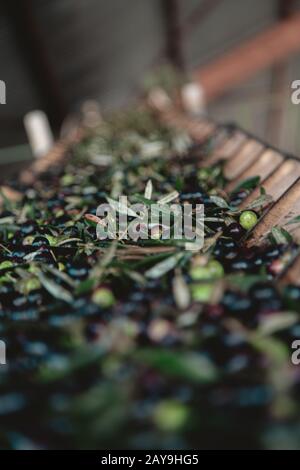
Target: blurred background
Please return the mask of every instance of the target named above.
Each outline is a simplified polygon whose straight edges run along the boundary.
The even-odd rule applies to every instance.
[[[300,106],[291,104],[291,82],[300,78],[300,1],[290,0],[55,0],[2,0],[0,22],[0,79],[5,81],[7,89],[7,104],[0,106],[0,164],[31,158],[23,123],[24,115],[35,108],[46,111],[56,137],[66,116],[80,107],[83,101],[90,98],[98,100],[102,110],[117,109],[140,95],[145,77],[162,64],[167,62],[191,79],[201,81],[208,98],[207,111],[215,120],[224,122],[233,121],[270,143],[289,152],[300,154]]]

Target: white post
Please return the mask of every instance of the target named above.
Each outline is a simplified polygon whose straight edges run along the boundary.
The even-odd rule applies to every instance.
[[[32,111],[25,115],[24,120],[24,125],[33,154],[37,158],[45,156],[52,148],[54,144],[54,140],[51,128],[46,114],[42,111],[36,110],[37,111]]]
[[[6,363],[6,345],[4,341],[0,340],[0,365],[5,365]]]
[[[0,104],[6,104],[6,85],[4,81],[2,80],[0,80]]]

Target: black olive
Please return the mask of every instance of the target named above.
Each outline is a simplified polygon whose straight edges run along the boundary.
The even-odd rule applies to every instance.
[[[202,203],[203,195],[203,193],[201,192],[196,192],[194,193],[181,193],[180,196],[180,201],[184,202],[189,201],[197,203]]]
[[[271,261],[280,257],[284,250],[284,249],[282,246],[278,245],[277,246],[271,247],[266,249],[263,256],[266,261],[266,262]]]
[[[232,204],[230,205],[236,206],[240,205],[245,199],[248,195],[248,192],[245,190],[241,190],[237,192],[236,192],[232,195],[230,203]]]
[[[249,312],[251,308],[251,302],[250,298],[241,294],[231,291],[227,291],[224,296],[223,299],[222,304],[227,312],[234,313],[240,313],[242,314],[246,312]]]
[[[266,282],[265,283],[261,282],[263,283],[258,283],[252,286],[249,291],[249,294],[255,305],[258,311],[263,312],[271,312],[280,310],[282,306],[282,303],[280,299],[279,294],[276,288],[270,283]]]
[[[232,238],[233,239],[238,241],[239,240],[240,240],[245,233],[245,231],[242,226],[238,223],[234,222],[235,223],[231,223],[226,229],[225,234]]]
[[[38,226],[36,222],[34,221],[27,221],[20,226],[20,230],[22,234],[23,235],[28,236],[26,235],[30,235],[34,233],[38,230]]]
[[[23,235],[20,230],[16,232],[15,233],[11,239],[8,241],[14,246],[18,246],[22,245],[23,237]]]
[[[36,255],[35,254],[34,261],[48,263],[53,266],[54,264],[55,266],[55,261],[51,252],[47,247],[45,248],[41,247],[43,248],[40,248]]]
[[[42,236],[37,236],[39,237],[35,237],[32,243],[32,246],[40,248],[41,247],[45,246],[50,245],[48,240],[47,238]]]
[[[31,291],[27,294],[28,300],[31,304],[37,304],[41,302],[42,300],[42,294],[40,290],[36,289]]]
[[[277,298],[278,296],[278,292],[276,288],[270,283],[266,282],[265,283],[261,282],[262,283],[257,283],[252,286],[249,291],[250,296],[255,300],[260,301],[268,301],[272,299],[273,298]]]
[[[75,261],[72,263],[67,263],[67,272],[71,277],[79,279],[83,279],[87,277],[89,269],[89,265],[86,262],[82,261]]]
[[[283,296],[285,305],[289,308],[294,309],[299,312],[300,306],[300,287],[298,286],[293,285],[289,285],[287,286],[286,286],[283,292]]]
[[[23,260],[27,253],[24,250],[20,249],[16,249],[11,253],[11,257],[14,262],[18,262],[23,261]]]
[[[253,263],[249,260],[241,258],[236,258],[238,259],[235,259],[231,262],[230,267],[233,271],[249,271],[252,269],[253,265]]]
[[[214,249],[214,255],[217,257],[221,258],[225,257],[226,254],[230,253],[237,252],[237,246],[236,242],[230,239],[221,239],[217,241],[217,242]]]

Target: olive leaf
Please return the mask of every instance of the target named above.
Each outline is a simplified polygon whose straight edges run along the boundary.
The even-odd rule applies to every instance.
[[[40,281],[43,286],[53,297],[64,301],[67,303],[72,303],[73,301],[73,297],[69,291],[48,277],[43,273],[38,271],[37,275]]]
[[[140,362],[156,369],[167,375],[182,378],[192,382],[201,383],[208,383],[215,382],[219,376],[217,368],[209,358],[201,354],[189,352],[176,352],[160,349],[143,349],[145,350],[140,350],[136,359]]]
[[[229,209],[229,205],[225,199],[221,197],[213,195],[211,195],[210,198],[211,201],[216,205],[221,208],[228,209]]]
[[[250,190],[254,189],[259,185],[260,181],[260,176],[253,176],[255,177],[251,177],[247,178],[236,185],[237,186],[233,189],[232,194],[233,194],[243,189],[246,190]]]
[[[273,238],[276,244],[286,244],[291,242],[292,240],[292,236],[286,230],[281,227],[273,227],[271,231],[271,238]]]
[[[161,277],[165,274],[171,270],[175,268],[179,261],[183,258],[184,254],[180,253],[178,253],[165,259],[157,264],[153,267],[146,271],[145,275],[147,278],[151,278],[153,279]]]
[[[151,200],[152,196],[153,188],[152,180],[148,180],[145,190],[144,195],[145,199]]]

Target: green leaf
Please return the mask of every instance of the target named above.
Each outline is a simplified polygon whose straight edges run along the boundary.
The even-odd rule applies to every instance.
[[[249,341],[255,349],[266,355],[270,362],[272,367],[280,367],[284,364],[288,363],[290,359],[290,352],[288,346],[280,341],[272,337],[268,336],[261,336],[257,334],[253,334],[255,335],[250,336]]]
[[[215,381],[218,377],[218,372],[212,361],[205,356],[197,353],[180,353],[159,349],[146,349],[138,352],[137,359],[140,362],[156,369],[167,375],[177,377],[194,382],[201,383],[210,383]]]
[[[244,180],[237,185],[232,192],[232,194],[237,192],[242,189],[245,189],[250,190],[254,189],[259,185],[260,181],[260,176],[253,176],[255,177],[250,177]]]
[[[273,201],[273,199],[270,195],[264,194],[262,194],[251,203],[247,206],[245,210],[249,210],[265,206]]]
[[[171,270],[175,268],[179,261],[183,256],[183,254],[182,253],[178,253],[172,256],[171,256],[155,265],[155,266],[146,271],[145,276],[153,279],[161,277],[165,274]]]
[[[259,282],[263,282],[267,280],[267,275],[259,275],[251,274],[242,276],[239,274],[231,274],[226,277],[226,280],[229,285],[238,289],[244,292],[248,291],[251,287],[253,285]]]
[[[297,216],[293,218],[288,222],[287,221],[286,225],[297,224],[295,223],[300,223],[300,215]]]
[[[271,231],[271,237],[275,242],[277,244],[285,244],[290,243],[293,239],[291,235],[284,229],[280,227],[273,227]]]
[[[209,197],[212,202],[216,205],[221,208],[228,209],[229,209],[229,206],[227,202],[224,198],[218,196],[212,195]]]
[[[75,291],[76,295],[83,295],[91,291],[95,286],[97,282],[96,279],[90,278],[81,282],[77,287]]]
[[[281,313],[274,314],[263,318],[258,329],[258,333],[264,335],[270,335],[282,330],[289,328],[295,324],[299,322],[299,314],[294,312],[279,312]]]
[[[37,275],[40,281],[43,286],[52,296],[56,298],[64,301],[68,303],[72,303],[73,301],[73,297],[69,291],[58,284],[53,280],[48,277],[46,277],[42,272],[38,272]]]

